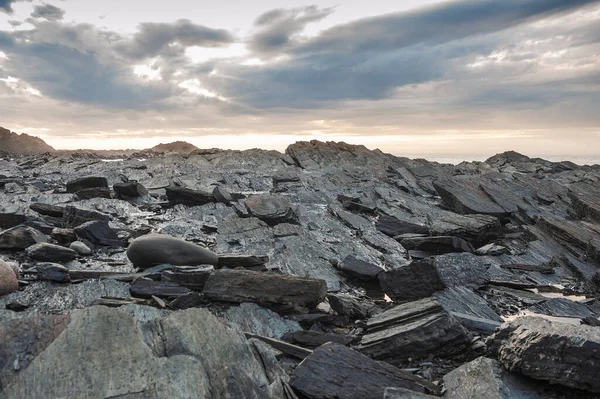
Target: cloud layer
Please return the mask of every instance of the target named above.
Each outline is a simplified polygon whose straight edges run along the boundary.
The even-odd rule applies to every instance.
[[[582,146],[599,139],[600,117],[594,107],[600,99],[600,1],[594,0],[461,0],[353,21],[308,35],[306,28],[330,16],[336,9],[311,6],[271,10],[254,17],[254,30],[243,38],[216,26],[205,26],[185,18],[170,23],[140,22],[135,34],[120,33],[88,23],[64,21],[65,10],[50,4],[35,5],[30,19],[10,22],[19,29],[0,31],[0,106],[13,110],[9,121],[26,127],[26,114],[38,110],[56,110],[60,115],[40,122],[58,131],[61,117],[70,120],[74,127],[60,130],[64,134],[101,125],[114,133],[134,119],[142,132],[163,121],[184,135],[199,124],[208,131],[285,133],[301,135],[319,132],[325,134],[418,135],[424,132],[536,130],[547,130],[543,138],[564,139],[564,132],[580,130]],[[224,57],[211,56],[211,51],[234,49],[243,49]],[[13,1],[0,0],[0,10],[11,13]],[[98,121],[109,117],[112,123]]]

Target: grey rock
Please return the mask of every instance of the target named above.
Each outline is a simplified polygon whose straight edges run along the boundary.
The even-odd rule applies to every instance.
[[[86,244],[80,241],[73,241],[69,246],[69,248],[73,250],[79,254],[79,255],[86,256],[91,255],[92,251]]]
[[[26,249],[26,253],[30,258],[41,261],[54,262],[67,262],[75,259],[78,254],[72,249],[48,243],[38,243],[31,246]]]
[[[40,203],[33,203],[28,207],[32,210],[42,215],[44,215],[58,218],[62,218],[64,214],[65,208],[60,206],[50,204]]]
[[[38,274],[38,278],[44,280],[62,283],[68,283],[71,281],[68,269],[60,264],[54,263],[37,263],[36,266],[36,270]]]
[[[554,322],[538,317],[520,317],[513,321],[503,324],[497,333],[490,337],[487,343],[492,354],[496,356],[507,370],[523,374],[533,378],[593,392],[600,392],[600,382],[596,377],[596,371],[600,365],[600,329],[586,325],[576,326],[564,323]]]
[[[466,349],[471,340],[471,334],[447,312],[440,305],[435,298],[426,298],[418,301],[405,303],[394,307],[373,317],[367,321],[367,332],[362,338],[359,349],[363,353],[374,359],[390,361],[407,362],[409,358],[415,359],[424,358],[431,354],[440,357],[446,357],[455,355]]]
[[[446,390],[444,397],[450,399],[477,399],[481,398],[498,399],[542,399],[539,393],[539,384],[535,381],[522,376],[506,371],[500,363],[496,360],[483,357],[480,357],[452,371],[444,376],[444,383]]]
[[[416,250],[428,252],[434,254],[456,253],[465,252],[473,253],[474,249],[473,246],[468,242],[458,237],[446,236],[436,236],[434,237],[424,237],[406,238],[401,240],[401,245],[409,250]]]
[[[282,197],[270,195],[254,195],[245,200],[245,206],[252,215],[270,225],[276,225],[280,223],[297,223],[298,219],[297,216],[288,201]]]
[[[356,278],[367,281],[376,281],[379,274],[385,271],[384,269],[376,265],[357,259],[354,257],[349,255],[342,260],[338,265],[338,268],[344,273]]]
[[[91,243],[98,246],[108,246],[121,247],[127,245],[119,237],[116,231],[112,229],[107,221],[90,221],[80,225],[75,228],[75,233],[80,239],[89,241]]]
[[[453,210],[462,214],[480,214],[496,216],[504,216],[509,214],[512,209],[506,209],[494,202],[486,195],[472,186],[470,179],[450,178],[448,179],[435,181],[432,183],[446,205]]]
[[[589,307],[582,303],[573,301],[566,298],[552,298],[541,302],[537,303],[529,307],[528,310],[535,313],[558,317],[569,317],[585,319],[585,318],[595,315]]]
[[[233,268],[242,267],[248,269],[254,269],[259,268],[269,261],[268,255],[256,255],[234,254],[218,254],[218,268],[224,267]]]
[[[223,203],[228,204],[233,201],[233,198],[231,194],[226,188],[221,186],[216,186],[218,187],[215,187],[212,194],[216,201],[219,202]]]
[[[148,195],[148,190],[140,183],[133,181],[121,183],[114,183],[113,188],[118,198],[123,199],[130,199],[134,198],[141,197]]]
[[[191,206],[202,205],[209,203],[216,201],[215,200],[214,196],[210,193],[198,190],[195,190],[188,188],[174,186],[170,186],[166,188],[166,194],[169,201],[174,204],[179,204]]]
[[[66,185],[67,193],[76,193],[81,190],[85,189],[94,188],[101,188],[103,187],[108,188],[108,180],[104,177],[85,177],[69,181]]]
[[[423,234],[427,234],[429,230],[426,226],[413,223],[407,221],[399,220],[396,218],[391,216],[383,215],[377,221],[376,225],[376,229],[392,237],[404,234],[410,233]]]
[[[224,319],[232,323],[232,327],[244,332],[248,332],[262,336],[280,339],[287,333],[302,330],[302,328],[297,321],[285,319],[276,313],[268,309],[262,307],[254,303],[242,303],[238,306],[232,307],[223,314]]]
[[[483,256],[488,255],[493,256],[497,256],[505,254],[510,253],[510,250],[504,246],[493,243],[489,243],[475,250],[476,255],[481,255]]]
[[[198,245],[170,236],[159,234],[149,234],[144,236],[139,237],[132,241],[127,250],[127,256],[134,266],[143,269],[157,265],[166,263],[174,265],[218,265],[218,259],[217,255],[206,249]]]
[[[73,206],[66,206],[65,211],[63,217],[63,222],[65,227],[76,227],[84,223],[91,221],[107,221],[111,220],[110,215],[101,212],[89,210],[81,209],[77,208]]]
[[[161,275],[161,281],[172,282],[191,289],[201,291],[203,288],[210,275],[214,270],[214,266],[208,265],[209,266],[191,267],[175,267],[171,270],[163,271]]]
[[[96,187],[94,188],[85,188],[80,190],[75,193],[75,198],[78,200],[83,200],[97,198],[102,198],[111,199],[111,190],[107,187]]]
[[[47,242],[47,237],[39,231],[31,227],[25,226],[17,226],[10,229],[0,232],[0,248],[12,250],[21,250],[40,242]]]
[[[365,319],[380,311],[375,304],[366,299],[361,300],[349,294],[341,293],[334,293],[326,295],[332,309],[339,314],[347,316],[352,319]]]

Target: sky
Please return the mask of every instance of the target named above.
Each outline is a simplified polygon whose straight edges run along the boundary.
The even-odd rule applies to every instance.
[[[373,0],[323,1],[227,0],[213,1],[171,0],[167,2],[124,0],[0,0],[0,126],[16,132],[37,135],[58,149],[104,149],[147,148],[162,142],[184,140],[203,148],[262,148],[282,150],[293,142],[303,140],[343,141],[400,155],[490,155],[511,149],[535,156],[600,156],[600,0]]]

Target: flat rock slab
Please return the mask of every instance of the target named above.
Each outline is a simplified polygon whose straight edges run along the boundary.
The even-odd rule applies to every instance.
[[[161,282],[145,280],[138,280],[131,284],[130,289],[131,295],[135,297],[148,298],[155,296],[161,298],[175,298],[190,293],[190,289],[182,286],[182,285],[172,282]]]
[[[477,184],[470,179],[450,178],[434,181],[433,185],[442,199],[445,205],[457,212],[463,214],[480,214],[496,216],[506,216],[512,211],[516,211],[516,209],[506,209],[495,202],[482,190],[477,187]]]
[[[302,306],[313,307],[324,300],[327,290],[326,281],[318,279],[277,274],[238,270],[216,270],[209,278],[206,283],[203,292],[208,298],[215,300],[237,302],[251,302],[281,304],[296,304]]]
[[[373,317],[367,321],[367,333],[361,338],[360,351],[372,358],[380,360],[404,362],[411,358],[423,358],[431,354],[440,357],[451,356],[461,352],[469,343],[471,339],[470,333],[441,306],[435,298],[427,298],[417,301],[401,304]]]
[[[224,267],[233,268],[241,267],[248,268],[259,268],[265,264],[269,261],[269,255],[256,255],[234,254],[218,254],[218,268]]]
[[[377,230],[387,235],[392,237],[400,235],[409,233],[422,234],[426,234],[430,231],[427,226],[417,224],[402,220],[396,218],[391,216],[383,215],[377,221],[375,226]]]
[[[433,384],[410,373],[376,361],[342,345],[332,343],[328,343],[313,351],[294,371],[290,380],[290,385],[305,396],[309,398],[352,399],[381,399],[386,388],[391,387],[405,388],[420,393],[437,392],[438,388]]]
[[[42,203],[33,203],[30,205],[30,209],[40,214],[53,217],[62,218],[64,214],[65,208],[60,206]]]
[[[475,251],[473,247],[468,241],[458,237],[448,236],[436,236],[434,237],[423,237],[405,238],[400,241],[403,247],[409,250],[416,250],[428,252],[434,254],[438,254],[467,252],[471,253]]]
[[[113,189],[117,195],[118,198],[125,199],[129,199],[148,195],[148,190],[141,184],[137,182],[127,182],[123,183],[117,183],[113,185]]]
[[[245,202],[245,206],[252,215],[272,226],[281,223],[290,223],[294,224],[298,222],[298,219],[289,202],[285,199],[281,197],[272,195],[252,195]]]
[[[598,233],[600,227],[595,230],[580,222],[574,222],[552,217],[540,217],[537,221],[537,225],[555,237],[587,252],[595,259],[600,260],[600,233]]]
[[[111,219],[110,215],[96,211],[80,209],[73,206],[66,206],[63,216],[63,223],[65,227],[76,227],[82,224],[91,221],[103,220],[106,221],[112,220]]]
[[[91,221],[82,224],[76,227],[75,230],[76,235],[81,239],[87,240],[95,245],[104,246],[121,247],[126,246],[126,243],[119,238],[117,232],[110,227],[107,221]]]
[[[600,223],[600,188],[583,183],[577,183],[569,186],[569,198],[571,199],[573,208],[578,217],[583,218],[588,218]]]
[[[163,281],[176,283],[194,290],[202,290],[210,275],[214,270],[214,266],[206,266],[202,267],[191,267],[187,268],[183,267],[177,267],[172,270],[167,270],[162,272],[161,277]]]
[[[344,258],[338,265],[338,268],[344,273],[348,275],[361,280],[370,281],[376,281],[379,274],[385,271],[384,269],[379,266],[375,265],[371,263],[360,260],[350,255]]]
[[[508,372],[504,368],[501,363],[494,359],[480,357],[452,371],[444,376],[444,385],[446,389],[444,399],[541,399],[539,392],[539,383],[523,376]]]
[[[174,186],[166,187],[166,194],[169,201],[174,204],[181,204],[191,206],[202,205],[216,201],[212,194],[207,192],[181,187]]]
[[[600,380],[597,373],[600,368],[600,328],[582,325],[578,326],[564,323],[552,322],[543,318],[533,317],[521,317],[509,323],[503,324],[499,331],[488,339],[488,345],[491,353],[495,355],[507,370],[517,372],[533,378],[593,392],[600,393]]]
[[[305,347],[313,348],[318,347],[329,342],[332,342],[343,345],[348,345],[353,341],[354,337],[348,335],[332,333],[327,333],[319,331],[307,331],[302,330],[298,331],[286,333],[283,338],[287,341]]]
[[[207,249],[195,244],[181,239],[166,235],[160,234],[150,234],[136,238],[130,245],[127,250],[127,256],[134,266],[143,269],[162,264],[168,264],[185,266],[202,265],[217,265],[218,261],[217,255]]]
[[[77,258],[78,254],[72,249],[48,243],[42,242],[43,243],[38,243],[31,246],[26,249],[26,253],[30,258],[41,261],[54,262],[68,262]]]
[[[108,180],[104,177],[85,177],[77,179],[67,182],[66,187],[68,193],[76,193],[81,190],[92,188],[99,188],[103,187],[108,188]]]
[[[68,269],[60,264],[54,263],[38,263],[36,266],[36,270],[38,274],[38,278],[44,280],[52,281],[62,283],[69,283],[71,280]]]

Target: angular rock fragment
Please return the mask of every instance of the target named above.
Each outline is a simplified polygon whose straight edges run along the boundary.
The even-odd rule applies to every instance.
[[[27,256],[35,260],[51,262],[67,262],[75,259],[79,255],[74,250],[61,246],[48,243],[38,243],[27,248],[26,250]]]
[[[271,226],[281,223],[289,223],[296,224],[298,219],[289,202],[282,197],[270,195],[254,195],[245,200],[245,206],[251,214]]]
[[[210,193],[198,190],[175,186],[168,186],[166,189],[166,194],[169,201],[174,204],[181,204],[190,206],[203,205],[208,203],[215,202],[214,196]]]
[[[107,187],[96,187],[94,188],[88,188],[82,189],[76,192],[75,196],[77,200],[82,200],[96,198],[102,198],[111,199],[111,190]]]
[[[214,270],[214,266],[204,266],[202,267],[176,267],[172,270],[163,271],[161,275],[162,281],[173,282],[189,288],[200,291],[202,290],[209,276]]]
[[[410,373],[374,360],[342,345],[332,343],[328,343],[313,351],[294,371],[290,380],[290,385],[305,396],[309,398],[352,399],[381,399],[387,387],[399,387],[408,389],[418,393],[437,392],[438,388],[433,384]]]
[[[0,233],[0,249],[21,250],[40,242],[47,242],[47,237],[39,231],[31,227],[25,226],[17,226]]]
[[[588,218],[600,223],[600,188],[584,183],[577,183],[569,186],[569,198],[571,199],[573,208],[577,216],[583,219]]]
[[[414,261],[407,265],[400,268],[381,273],[378,278],[383,290],[391,299],[395,301],[413,300],[431,296],[435,292],[443,290],[447,287],[442,280],[437,269],[432,261],[427,260],[421,261]]]
[[[66,227],[76,227],[84,223],[91,221],[108,221],[111,219],[110,215],[95,211],[80,209],[73,206],[66,206],[65,211],[63,217],[63,222]]]
[[[361,300],[349,294],[339,293],[334,293],[326,295],[332,309],[339,314],[347,316],[351,319],[365,319],[379,311],[379,310],[375,304],[366,300]]]
[[[443,308],[447,311],[466,328],[471,331],[487,334],[491,334],[502,323],[503,319],[488,305],[487,301],[468,288],[459,286],[446,289],[436,293],[434,295]]]
[[[535,313],[558,317],[562,317],[579,318],[584,319],[594,315],[591,309],[583,303],[570,300],[566,298],[553,298],[540,302],[529,307],[528,310]]]
[[[187,266],[200,265],[218,265],[218,256],[207,249],[193,243],[180,239],[166,235],[158,234],[149,234],[137,238],[130,244],[127,250],[127,256],[134,266],[140,268],[145,269],[156,265],[167,264]]]
[[[30,209],[42,215],[44,215],[58,218],[62,218],[64,214],[65,208],[60,206],[42,203],[33,203],[30,205]]]
[[[281,304],[294,304],[309,307],[313,307],[324,300],[327,290],[325,281],[312,278],[257,272],[238,270],[217,270],[210,275],[205,285],[203,292],[208,298],[215,300],[237,302],[251,302]]]
[[[305,347],[314,348],[330,342],[332,342],[343,345],[348,345],[353,341],[354,337],[347,335],[332,333],[327,333],[319,331],[307,331],[301,330],[298,331],[286,333],[283,338],[288,341]]]
[[[477,255],[486,256],[497,256],[505,254],[510,253],[510,250],[504,246],[493,243],[488,244],[476,249],[475,252]]]
[[[597,377],[597,371],[600,366],[600,328],[585,325],[577,326],[564,323],[554,322],[538,317],[520,317],[513,321],[503,324],[499,331],[488,339],[488,346],[492,354],[497,357],[507,370],[523,374],[532,378],[598,393],[600,389],[600,381]]]
[[[444,384],[446,391],[444,398],[451,399],[478,399],[482,398],[491,399],[541,399],[539,392],[539,383],[523,376],[506,371],[503,367],[501,363],[496,360],[484,357],[480,357],[452,371],[444,376]]]
[[[13,213],[0,212],[0,229],[9,229],[13,227],[17,226],[27,221],[27,217],[24,215]]]
[[[69,181],[66,185],[67,193],[76,193],[81,190],[93,188],[108,188],[108,182],[106,178],[102,177],[85,177]]]
[[[233,197],[229,191],[224,187],[220,186],[218,186],[213,189],[213,193],[212,194],[216,201],[221,203],[228,204],[233,201]]]
[[[600,234],[596,231],[579,222],[569,221],[553,217],[540,217],[536,224],[555,237],[587,252],[594,258],[600,260]]]
[[[338,268],[344,273],[350,276],[357,278],[361,280],[370,281],[376,281],[379,274],[385,271],[384,269],[376,265],[357,259],[350,255],[344,258],[338,265]]]
[[[121,247],[127,244],[119,238],[117,233],[109,225],[107,221],[91,221],[82,224],[76,227],[75,230],[76,235],[81,239],[86,240],[97,246],[104,246]]]
[[[141,197],[148,195],[148,191],[142,184],[135,181],[128,181],[130,182],[119,183],[113,184],[113,189],[119,199],[125,199],[125,200],[134,198]]]
[[[379,218],[375,224],[375,228],[391,237],[409,233],[421,234],[425,234],[429,233],[429,229],[425,226],[409,222],[403,220],[399,220],[392,216],[383,215],[379,217]]]
[[[238,306],[232,307],[225,312],[223,316],[225,319],[234,324],[234,328],[238,328],[242,331],[266,337],[276,338],[280,339],[287,333],[302,330],[302,328],[296,321],[285,319],[278,314],[268,309],[262,307],[254,303],[242,303]]]
[[[427,298],[417,301],[405,303],[394,307],[367,320],[367,332],[362,338],[359,350],[370,357],[379,360],[405,362],[410,358],[414,359],[424,358],[431,354],[440,357],[452,356],[466,349],[472,339],[470,333],[446,311],[442,308],[435,298]]]
[[[68,269],[60,264],[54,263],[38,263],[36,266],[36,270],[38,274],[38,278],[44,280],[52,281],[62,283],[68,283],[71,281]]]
[[[465,252],[473,253],[474,249],[473,246],[468,242],[458,237],[446,236],[435,236],[433,237],[425,237],[405,238],[400,241],[403,247],[409,250],[416,250],[428,252],[434,254],[456,253]]]
[[[52,238],[60,243],[69,243],[74,241],[78,239],[77,238],[74,229],[57,228],[53,228],[52,232],[51,233]]]

